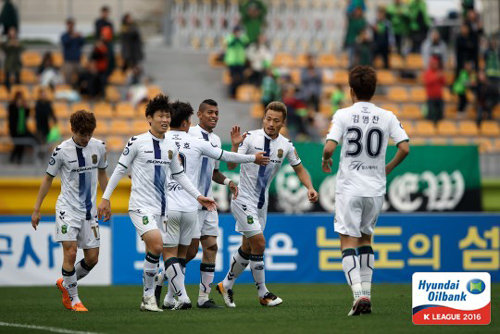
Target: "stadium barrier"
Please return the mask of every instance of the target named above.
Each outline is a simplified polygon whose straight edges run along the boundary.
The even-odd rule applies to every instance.
[[[375,232],[374,248],[376,260],[374,282],[394,282],[409,283],[414,272],[444,271],[449,272],[474,271],[486,271],[491,273],[492,282],[500,282],[500,214],[385,214],[380,217]],[[267,249],[265,255],[267,282],[304,283],[344,283],[345,279],[342,271],[340,242],[333,230],[333,216],[324,214],[290,215],[270,213],[266,228]],[[28,217],[0,216],[0,285],[51,285],[59,275],[62,253],[54,239],[53,217],[45,217],[37,232],[32,230]],[[92,284],[141,284],[144,247],[127,215],[116,215],[110,224],[100,224],[102,250],[99,263],[94,271],[81,283]],[[228,269],[231,256],[240,245],[241,236],[234,231],[234,221],[231,215],[221,214],[219,246],[216,266],[215,281],[221,280]],[[202,256],[200,251],[197,257],[187,265],[186,283],[195,284],[199,282],[199,262]],[[238,282],[251,283],[252,279],[250,273],[243,273]]]

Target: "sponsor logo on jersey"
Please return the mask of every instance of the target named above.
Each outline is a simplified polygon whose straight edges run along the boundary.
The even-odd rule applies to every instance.
[[[78,173],[92,170],[98,168],[95,166],[90,166],[88,167],[84,167],[72,169],[71,172],[78,172]]]
[[[190,144],[186,142],[185,144],[184,142],[183,148],[186,149],[190,149]]]
[[[365,163],[361,161],[352,161],[349,165],[349,169],[354,170],[358,170],[356,171],[363,170],[374,170],[378,169],[378,166],[374,165],[365,165]]]
[[[173,153],[170,149],[168,152],[168,158],[171,160],[173,157]]]
[[[278,149],[278,155],[277,153],[278,157],[278,158],[282,158],[283,156],[283,149]]]
[[[49,165],[54,165],[56,161],[55,160],[52,156],[49,161]]]
[[[165,165],[169,163],[168,161],[155,159],[149,159],[151,160],[147,160],[146,163],[150,163],[154,164]]]
[[[129,154],[129,148],[127,147],[126,146],[122,154],[125,156]]]
[[[66,225],[62,225],[61,230],[62,234],[66,234],[68,229],[68,226]]]
[[[95,164],[97,163],[97,156],[98,155],[94,154],[92,156],[92,163]]]
[[[249,224],[253,224],[254,222],[254,220],[252,216],[250,215],[248,215],[247,218],[247,223]]]
[[[149,222],[149,220],[147,216],[143,216],[142,219],[143,225],[147,225]]]
[[[68,161],[68,163],[75,163],[78,161],[76,160],[70,160],[72,161]]]

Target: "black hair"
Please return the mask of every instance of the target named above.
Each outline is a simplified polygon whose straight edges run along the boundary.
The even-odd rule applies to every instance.
[[[153,117],[154,113],[157,111],[165,111],[171,113],[171,109],[168,96],[162,95],[164,94],[159,94],[149,101],[146,107],[145,115]]]
[[[198,110],[200,111],[204,111],[205,109],[205,105],[207,105],[217,107],[218,105],[216,101],[212,99],[204,99],[200,104]]]
[[[177,101],[170,104],[172,112],[171,115],[171,120],[170,125],[172,128],[176,128],[180,127],[183,121],[187,121],[193,114],[193,109],[192,107],[189,103],[185,102]]]
[[[370,66],[358,65],[351,70],[349,74],[349,85],[353,90],[357,98],[364,101],[370,101],[373,96],[375,92],[377,81],[376,73],[374,69]]]

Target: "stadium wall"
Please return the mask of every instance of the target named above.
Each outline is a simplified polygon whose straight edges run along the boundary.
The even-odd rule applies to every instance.
[[[444,271],[449,272],[474,271],[489,271],[493,282],[500,282],[500,214],[385,214],[380,217],[375,231],[374,248],[376,260],[374,282],[396,282],[409,283],[414,272]],[[289,215],[270,213],[265,232],[267,241],[266,258],[266,277],[268,282],[310,283],[314,282],[333,283],[344,283],[345,279],[342,271],[340,242],[333,230],[333,216],[326,214]],[[54,242],[54,217],[45,217],[38,231],[32,230],[28,216],[0,216],[0,285],[51,285],[59,275],[62,253],[58,244]],[[141,284],[144,247],[127,215],[116,215],[110,224],[101,224],[101,254],[99,264],[82,284]],[[241,236],[234,231],[234,220],[229,214],[221,214],[220,219],[219,249],[216,266],[216,281],[221,280],[229,267],[230,258],[241,242]],[[200,252],[194,261],[188,264],[186,282],[192,284],[198,284]],[[251,274],[241,276],[239,282],[252,283]]]

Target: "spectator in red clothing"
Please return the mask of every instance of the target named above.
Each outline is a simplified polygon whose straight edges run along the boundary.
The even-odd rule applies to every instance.
[[[436,123],[443,118],[443,110],[444,106],[443,99],[443,88],[446,84],[446,80],[441,66],[440,59],[434,55],[430,60],[428,69],[424,73],[423,79],[427,95],[427,106],[428,108],[427,119],[432,121]]]
[[[96,69],[101,82],[101,87],[105,88],[107,84],[108,70],[109,65],[108,50],[106,43],[101,39],[95,42],[94,48],[91,53],[91,57],[90,58],[95,64]]]

